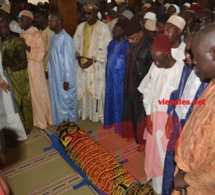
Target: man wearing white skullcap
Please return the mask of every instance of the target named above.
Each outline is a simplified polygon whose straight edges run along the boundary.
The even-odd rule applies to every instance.
[[[171,41],[171,51],[173,58],[174,58],[178,61],[179,61],[182,66],[184,65],[185,54],[184,53],[186,44],[185,43],[181,41],[182,32],[184,28],[186,23],[184,19],[182,17],[174,15],[172,15],[167,21],[164,28],[164,34],[169,37],[169,38]]]
[[[134,15],[133,15],[131,11],[127,10],[126,10],[120,15],[125,17],[130,20],[131,20],[131,17],[132,19]]]
[[[157,21],[156,20],[156,14],[152,12],[147,12],[144,17],[143,19],[148,19]]]
[[[143,18],[143,24],[144,26],[147,20],[152,20],[156,21],[157,19],[156,18],[156,14],[152,12],[147,12]]]
[[[19,17],[24,16],[31,18],[33,21],[34,17],[31,11],[28,10],[24,10],[20,12]]]
[[[117,13],[117,7],[114,7],[110,12],[110,18],[111,20],[107,25],[109,28],[112,35],[112,30],[115,25],[116,24],[118,20]]]
[[[190,8],[191,4],[189,3],[186,3],[183,5],[187,7]]]
[[[44,71],[43,59],[45,52],[45,47],[43,38],[41,32],[37,28],[32,26],[33,14],[28,10],[23,10],[19,15],[19,22],[20,26],[23,30],[19,36],[25,39],[27,53],[28,65],[28,70],[30,86],[31,94],[33,109],[33,115],[34,125],[42,129],[46,128],[48,123],[52,124],[51,108],[48,90],[45,76]]]
[[[175,4],[171,4],[168,8],[167,10],[167,14],[172,15],[176,15],[180,12],[180,8],[176,5]]]
[[[156,21],[154,20],[147,20],[144,26],[147,31],[148,31],[150,36],[154,38],[155,38],[156,34],[157,34],[156,29]]]

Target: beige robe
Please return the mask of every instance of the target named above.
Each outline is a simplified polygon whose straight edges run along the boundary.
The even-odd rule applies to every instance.
[[[105,83],[105,75],[107,52],[107,47],[112,38],[111,37],[110,31],[107,25],[102,22],[98,21],[96,22],[92,35],[90,47],[88,53],[89,55],[84,57],[94,58],[98,60],[94,64],[86,69],[82,69],[77,64],[77,87],[79,106],[79,115],[83,121],[89,117],[94,123],[100,120],[103,122],[104,105]],[[84,28],[85,22],[82,22],[77,28],[74,37],[74,41],[75,49],[82,57],[83,50]]]
[[[215,90],[215,79],[213,79],[198,100],[205,100],[206,104],[204,105],[196,105],[190,117],[184,127],[179,139],[176,144],[175,149],[175,162],[177,163],[177,167],[185,172],[186,172],[185,181],[190,185],[187,189],[187,195],[215,195],[215,96],[214,98]],[[177,191],[173,191],[172,195],[173,194],[181,194]]]
[[[31,51],[29,52],[27,51],[28,66],[28,70],[31,92],[32,102],[33,112],[34,126],[38,126],[39,128],[44,129],[47,127],[47,123],[52,124],[51,110],[49,94],[48,91],[44,72],[43,59],[45,51],[44,42],[44,41],[40,32],[37,28],[33,27],[32,27],[27,30],[22,32],[20,36],[24,38],[27,45],[31,47]]]

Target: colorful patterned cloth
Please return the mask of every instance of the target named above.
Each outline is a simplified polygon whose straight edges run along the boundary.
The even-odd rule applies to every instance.
[[[102,191],[107,194],[118,195],[130,194],[135,195],[133,194],[149,195],[154,194],[151,186],[147,185],[140,185],[131,175],[115,158],[97,143],[93,141],[87,133],[79,128],[77,124],[69,121],[63,121],[59,126],[57,130],[57,134],[59,137],[60,142],[63,146],[65,150],[68,155],[73,161],[83,172],[88,177],[90,181]]]

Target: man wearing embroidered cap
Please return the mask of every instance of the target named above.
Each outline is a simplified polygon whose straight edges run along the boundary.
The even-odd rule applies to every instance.
[[[185,53],[185,51],[184,53],[186,45],[185,43],[181,41],[182,32],[184,28],[186,23],[184,19],[182,17],[174,15],[172,15],[167,21],[164,28],[164,34],[170,39],[172,48],[171,50],[173,58],[174,58],[181,63],[182,67],[184,65]]]
[[[168,13],[171,17],[171,15],[176,15],[180,12],[180,8],[175,4],[171,4],[168,8],[167,11],[167,15]]]
[[[137,89],[141,81],[147,73],[152,63],[152,59],[150,53],[151,46],[153,41],[153,39],[148,33],[144,33],[141,26],[139,22],[136,18],[132,18],[128,24],[129,28],[127,29],[126,34],[130,43],[129,50],[127,57],[127,63],[125,75],[124,92],[124,100],[123,123],[123,127],[121,137],[129,139],[134,138],[139,145],[140,143],[139,151],[144,151],[143,131],[145,127],[144,125],[145,111],[141,99],[141,95]]]
[[[19,15],[19,21],[20,25],[23,30],[20,35],[25,40],[26,46],[26,50],[28,61],[28,70],[30,85],[32,101],[33,111],[34,126],[37,126],[42,129],[46,128],[48,123],[52,125],[51,109],[49,95],[45,77],[44,70],[43,59],[45,52],[44,41],[40,32],[37,28],[32,26],[32,22],[34,17],[32,13],[27,10],[23,10]]]
[[[100,120],[103,122],[104,95],[105,91],[105,71],[107,52],[107,47],[111,39],[111,34],[109,29],[107,25],[97,20],[98,7],[92,4],[88,4],[84,6],[86,22],[79,24],[74,35],[74,43],[79,65],[77,68],[77,84],[79,107],[79,115],[83,121],[89,117],[94,123]]]
[[[168,100],[172,91],[178,87],[179,82],[183,67],[172,57],[171,52],[171,43],[169,39],[163,34],[156,36],[154,41],[152,45],[151,54],[154,61],[148,73],[139,85],[138,89],[143,95],[143,103],[146,113],[146,129],[143,137],[146,141],[145,156],[145,168],[147,179],[152,179],[153,188],[157,194],[162,194],[162,185],[163,167],[166,149],[168,141],[165,135],[165,126],[167,118],[167,105],[159,104],[159,100]]]

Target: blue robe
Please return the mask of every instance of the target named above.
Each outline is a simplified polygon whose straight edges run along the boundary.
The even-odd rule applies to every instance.
[[[121,129],[121,125],[123,112],[123,108],[124,84],[124,78],[126,66],[126,55],[128,51],[128,48],[129,44],[128,40],[125,40],[120,43],[119,44],[116,40],[112,40],[109,44],[108,48],[108,52],[106,70],[106,84],[105,101],[104,122],[104,128],[106,129],[110,128],[114,126],[117,133],[120,133]]]
[[[194,105],[195,104],[191,104],[186,115],[185,119],[183,119],[179,120],[179,118],[175,110],[176,107],[173,105],[169,105],[168,108],[168,114],[172,116],[173,116],[172,127],[172,133],[170,139],[168,143],[164,166],[164,174],[163,181],[162,194],[165,195],[170,195],[172,192],[174,188],[174,173],[175,169],[174,154],[174,147],[176,142],[179,137],[181,132],[193,109]],[[172,92],[170,98],[170,100],[179,100],[182,96],[187,80],[193,70],[193,68],[192,68],[186,64],[185,64],[178,89]],[[194,100],[197,100],[207,86],[209,82],[206,81],[201,83],[195,95]]]
[[[64,30],[59,34],[52,33],[50,44],[49,65],[48,63],[50,90],[51,102],[52,114],[53,124],[59,124],[63,121],[69,119],[70,121],[77,122],[78,115],[77,112],[77,98],[76,75],[76,61],[73,41],[69,34]],[[69,91],[64,90],[63,86],[64,82],[69,82]]]

